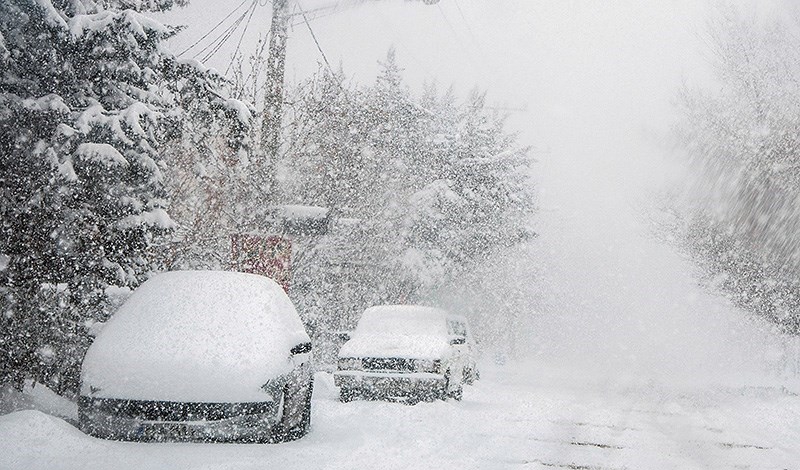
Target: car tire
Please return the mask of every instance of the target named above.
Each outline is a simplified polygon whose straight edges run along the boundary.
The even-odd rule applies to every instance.
[[[468,385],[472,385],[473,384],[475,380],[474,373],[472,369],[466,369],[464,373],[464,384]]]
[[[462,398],[463,392],[463,387],[461,383],[457,383],[455,388],[451,389],[451,380],[452,376],[449,369],[445,375],[446,380],[445,385],[442,396],[442,400],[443,399],[451,398],[459,402]]]
[[[475,367],[471,367],[466,370],[464,375],[465,379],[464,383],[468,385],[472,385],[476,381],[480,379],[480,373]]]
[[[282,418],[274,430],[272,438],[272,442],[287,442],[299,439],[307,434],[310,428],[312,411],[313,379],[307,385],[294,393],[292,393],[288,383],[284,390],[283,402],[284,404],[284,413]],[[297,416],[286,412],[286,406],[293,400],[299,399],[303,400],[299,413],[301,413],[300,418],[296,424],[292,425],[292,419]],[[304,389],[306,393],[302,393]]]
[[[448,397],[453,399],[457,401],[461,401],[463,396],[463,387],[461,384],[457,384],[459,385],[454,389],[450,391],[448,391]]]

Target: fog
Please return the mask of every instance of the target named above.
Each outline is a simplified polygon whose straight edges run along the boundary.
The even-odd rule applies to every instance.
[[[625,1],[603,2],[507,0],[441,0],[436,6],[407,1],[302,1],[307,10],[336,6],[309,16],[320,47],[333,66],[341,64],[347,76],[358,82],[370,82],[378,71],[377,62],[393,46],[409,82],[420,87],[425,80],[454,85],[462,94],[474,86],[487,90],[491,104],[510,109],[509,128],[519,132],[523,142],[535,146],[534,178],[537,184],[539,212],[534,221],[539,236],[525,251],[526,257],[496,268],[506,289],[524,289],[507,294],[523,301],[530,314],[519,320],[515,349],[521,354],[622,380],[634,376],[673,380],[749,380],[777,370],[783,353],[771,329],[732,307],[724,299],[697,286],[693,263],[654,236],[650,220],[658,217],[658,194],[675,186],[686,176],[665,141],[674,116],[673,99],[682,83],[714,87],[702,32],[718,2],[678,1]],[[231,9],[212,1],[195,0],[188,8],[169,13],[165,21],[189,25],[172,43],[175,50],[185,49]],[[291,31],[287,60],[287,82],[298,82],[315,71],[323,59],[306,25],[298,22]],[[251,52],[258,37],[269,28],[269,6],[258,8],[251,27],[243,37],[241,50]],[[752,1],[738,6],[768,17],[784,10],[783,1]],[[225,71],[234,45],[229,43],[208,64]]]

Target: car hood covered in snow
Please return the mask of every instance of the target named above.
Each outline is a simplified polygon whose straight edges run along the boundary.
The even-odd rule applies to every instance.
[[[89,349],[83,363],[81,394],[91,397],[196,402],[262,401],[270,398],[261,388],[265,383],[291,371],[293,367],[289,349],[309,339],[293,305],[278,284],[262,276],[232,272],[181,271],[159,274],[141,285],[108,322]]]

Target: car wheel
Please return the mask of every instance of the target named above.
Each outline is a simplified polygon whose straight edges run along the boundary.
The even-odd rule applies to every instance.
[[[449,369],[445,375],[446,381],[444,391],[442,399],[451,398],[459,401],[462,399],[463,391],[463,387],[461,383],[457,383],[455,387],[452,386],[451,379],[452,377]]]
[[[292,393],[289,383],[284,389],[283,401],[284,405],[283,415],[280,421],[276,427],[273,434],[273,442],[286,442],[295,440],[301,438],[309,431],[311,420],[311,406],[313,391],[313,379],[306,386]]]
[[[453,399],[457,401],[461,401],[463,396],[463,386],[460,384],[458,384],[457,387],[452,390],[448,390],[448,397]]]
[[[465,372],[464,377],[465,375],[465,384],[470,385],[474,384],[474,382],[480,379],[480,374],[478,370],[474,367],[469,367]]]
[[[464,383],[467,385],[471,385],[474,383],[475,379],[473,370],[470,368],[471,369],[466,369],[464,373]]]

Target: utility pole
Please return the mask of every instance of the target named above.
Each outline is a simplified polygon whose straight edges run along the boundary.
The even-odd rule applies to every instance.
[[[284,92],[284,75],[288,27],[290,18],[289,11],[289,0],[272,0],[273,8],[270,32],[270,38],[267,65],[265,90],[264,117],[262,124],[262,148],[266,161],[267,175],[269,186],[268,190],[270,194],[274,194],[276,190],[275,169],[278,160]]]

